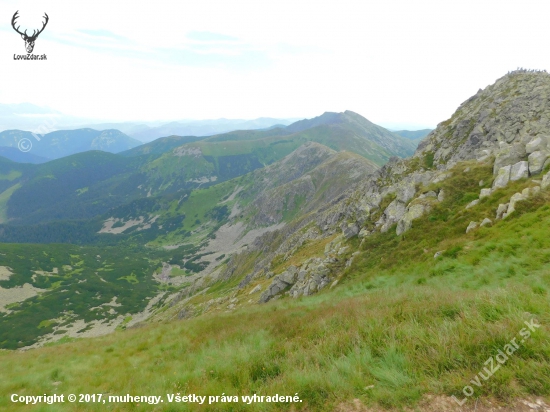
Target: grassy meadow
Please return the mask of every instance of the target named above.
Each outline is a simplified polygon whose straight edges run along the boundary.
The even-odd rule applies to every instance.
[[[257,411],[286,410],[330,411],[357,398],[365,404],[394,409],[416,404],[426,393],[462,397],[463,386],[472,385],[475,393],[467,402],[473,403],[477,397],[491,397],[503,402],[531,395],[550,396],[550,212],[550,193],[544,192],[518,205],[515,213],[506,219],[465,234],[467,223],[488,217],[493,220],[497,206],[531,183],[524,181],[515,182],[480,202],[475,208],[463,209],[479,192],[481,180],[491,183],[490,167],[472,164],[468,173],[455,169],[452,177],[429,189],[445,189],[446,199],[424,217],[414,221],[412,230],[397,238],[394,230],[364,239],[351,239],[352,250],[361,252],[340,277],[337,286],[310,297],[277,300],[264,305],[252,305],[232,311],[205,314],[195,319],[151,324],[98,338],[81,340],[24,352],[0,351],[0,409],[43,411],[169,411],[184,410]],[[163,395],[164,404],[68,404],[21,406],[12,404],[8,398],[13,392],[22,395],[83,393],[113,395]],[[230,395],[254,395],[297,395],[302,403],[265,403],[169,404],[165,394]],[[474,387],[470,382],[485,366],[485,362],[515,338],[532,318],[541,325],[489,379]],[[304,244],[301,254],[316,248],[316,243]],[[224,291],[223,283],[211,289],[218,295]],[[240,292],[239,298],[248,300],[248,289]]]

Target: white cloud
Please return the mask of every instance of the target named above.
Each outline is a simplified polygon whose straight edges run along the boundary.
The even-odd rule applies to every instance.
[[[510,1],[468,0],[458,2],[394,0],[321,2],[317,1],[213,1],[189,2],[158,0],[154,2],[116,1],[73,2],[58,0],[28,1],[23,9],[18,1],[4,0],[0,6],[0,15],[5,23],[19,8],[22,23],[39,27],[44,10],[50,17],[50,22],[36,43],[35,53],[48,55],[48,62],[13,61],[13,53],[24,53],[23,42],[6,23],[0,28],[0,58],[3,76],[0,97],[2,103],[28,102],[49,106],[70,114],[116,120],[237,117],[250,118],[260,116],[287,117],[314,116],[326,111],[354,110],[375,122],[432,126],[449,117],[460,103],[510,70],[519,66],[542,69],[549,68],[550,58],[547,53],[546,15],[550,8],[543,0]]]

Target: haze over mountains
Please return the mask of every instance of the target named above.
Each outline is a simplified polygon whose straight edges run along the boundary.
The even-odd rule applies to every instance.
[[[36,135],[32,133],[18,130],[8,130],[0,133],[0,146],[19,149],[31,159],[27,162],[35,163],[33,156],[37,156],[48,160],[60,158],[65,156],[90,150],[101,150],[113,153],[120,152],[138,146],[140,142],[125,135],[117,130],[109,130],[99,131],[91,129],[77,129],[79,130],[58,131],[49,133],[45,135]],[[4,152],[14,160],[13,152]],[[23,154],[18,155],[24,159]]]
[[[149,142],[158,138],[174,135],[185,136],[208,136],[235,130],[263,129],[278,126],[286,126],[299,119],[279,119],[264,117],[250,120],[230,119],[182,120],[171,121],[113,122],[99,122],[95,120],[66,115],[56,110],[27,103],[19,104],[0,104],[0,131],[11,130],[23,130],[43,134],[55,131],[77,129],[86,129],[104,130],[115,129],[141,142]]]
[[[280,125],[251,131],[239,130],[209,137],[201,136],[179,136],[170,135],[166,138],[143,145],[138,141],[115,129],[102,130],[86,129],[69,130],[52,132],[44,135],[34,135],[29,132],[17,130],[8,130],[0,133],[0,146],[15,148],[23,138],[32,144],[32,151],[20,153],[4,149],[5,156],[12,160],[39,163],[48,159],[55,159],[89,150],[100,150],[117,153],[136,147],[136,152],[131,152],[126,155],[163,151],[167,142],[172,147],[179,146],[186,142],[204,140],[206,147],[216,147],[221,145],[216,143],[209,145],[205,142],[236,141],[245,140],[249,142],[244,146],[232,144],[233,149],[223,149],[232,150],[233,154],[245,154],[259,162],[258,151],[266,151],[267,138],[271,137],[270,144],[284,135],[292,136],[291,140],[285,142],[277,148],[287,152],[289,147],[296,148],[298,142],[312,139],[320,141],[337,150],[353,150],[380,163],[386,161],[391,154],[401,156],[410,154],[416,145],[372,123],[353,112],[348,111],[344,113],[327,113],[313,119],[299,121],[287,126]],[[248,121],[245,126],[249,127],[270,124],[269,118],[258,121]],[[229,121],[223,124],[214,123],[215,127],[242,126],[241,122]],[[165,129],[166,133],[176,130],[176,129]],[[265,158],[262,164],[270,160]],[[204,127],[213,127],[208,124]],[[368,140],[363,138],[368,135]]]
[[[160,391],[174,386],[164,378],[184,372],[185,390],[223,390],[236,393],[268,390],[278,394],[288,386],[302,394],[310,410],[332,410],[353,399],[383,407],[399,407],[437,396],[444,403],[460,392],[477,370],[536,316],[541,325],[511,360],[507,374],[486,388],[488,395],[520,403],[534,394],[548,394],[550,361],[544,355],[548,340],[550,242],[546,228],[550,222],[550,74],[520,70],[506,75],[461,104],[455,113],[415,146],[424,131],[392,133],[353,112],[327,113],[286,126],[259,130],[240,130],[209,136],[170,136],[114,153],[136,142],[121,132],[85,129],[44,136],[41,154],[58,155],[65,145],[83,151],[40,164],[18,163],[0,157],[0,347],[4,349],[32,348],[144,326],[89,343],[77,340],[65,349],[45,348],[16,357],[0,351],[12,380],[23,379],[28,364],[75,392],[96,368],[81,360],[101,357],[110,363],[130,359],[140,364],[138,383],[111,381],[109,390],[122,393],[152,385]],[[63,364],[55,375],[42,360],[44,353]],[[3,141],[15,146],[25,132],[3,132]],[[41,381],[27,383],[37,393],[43,393]],[[102,393],[101,384],[88,383],[92,392]],[[279,404],[273,410],[288,410],[288,404]],[[10,380],[0,384],[11,391]],[[167,372],[159,379],[158,367]],[[95,144],[103,150],[86,150]]]

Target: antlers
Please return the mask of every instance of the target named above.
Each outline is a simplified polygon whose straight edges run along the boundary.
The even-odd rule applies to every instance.
[[[18,15],[18,11],[16,11],[16,12],[13,16],[12,21],[11,23],[14,30],[18,33],[23,36],[24,34],[26,37],[26,30],[25,33],[20,32],[19,29],[20,26],[19,26],[16,28],[15,26],[16,20],[19,16]]]
[[[35,35],[34,32],[32,37],[36,37],[43,31],[47,24],[49,20],[49,18],[47,14],[45,13],[44,12],[45,16],[43,16],[45,19],[45,23],[44,21],[43,26]]]
[[[18,11],[15,11],[17,12],[13,15],[12,22],[12,26],[15,31],[21,35],[26,37],[32,39],[36,38],[42,32],[46,26],[49,20],[48,14],[44,13],[46,15],[42,17],[46,18],[45,19],[45,23],[44,21],[43,26],[39,31],[33,30],[33,35],[28,37],[27,33],[27,29],[23,34],[19,29],[20,25],[16,28],[15,26],[16,20],[19,16],[18,15]]]

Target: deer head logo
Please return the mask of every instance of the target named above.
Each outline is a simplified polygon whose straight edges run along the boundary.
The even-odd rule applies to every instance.
[[[11,24],[14,30],[21,35],[25,43],[26,50],[28,54],[32,53],[34,48],[35,42],[40,33],[44,30],[49,20],[48,14],[44,13],[45,22],[43,22],[43,27],[39,31],[34,30],[31,36],[27,35],[27,30],[24,32],[19,31],[19,26],[15,28],[16,20],[19,16],[17,11],[13,16]]]

